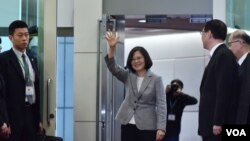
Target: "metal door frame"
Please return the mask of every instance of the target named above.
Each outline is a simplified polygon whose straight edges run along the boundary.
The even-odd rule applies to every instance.
[[[118,16],[120,15],[113,16],[107,15],[103,15],[102,19],[99,23],[99,40],[98,59],[97,57],[98,63],[97,81],[99,84],[97,87],[97,121],[99,121],[96,126],[97,132],[97,136],[97,141],[120,141],[120,124],[115,120],[115,116],[117,112],[120,105],[124,98],[124,85],[114,77],[112,75],[108,70],[105,63],[104,58],[107,53],[107,45],[105,37],[105,34],[108,29],[118,32],[119,37],[119,41],[116,50],[116,61],[119,65],[124,66],[124,37],[125,27],[124,16]]]

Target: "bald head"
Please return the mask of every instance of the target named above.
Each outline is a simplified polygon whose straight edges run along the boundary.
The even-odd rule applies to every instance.
[[[246,32],[241,30],[236,30],[238,31],[234,31],[231,35],[233,39],[240,39],[244,41],[242,42],[245,42],[249,47],[250,45],[250,37]]]
[[[250,51],[250,36],[245,32],[241,30],[236,30],[238,31],[235,31],[230,35],[228,44],[230,48],[230,49],[236,57],[237,59],[241,59],[239,58],[241,57],[246,53]]]

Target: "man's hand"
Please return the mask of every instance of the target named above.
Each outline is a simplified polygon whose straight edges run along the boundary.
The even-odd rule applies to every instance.
[[[6,123],[4,123],[1,128],[0,131],[0,136],[5,139],[8,139],[11,133],[11,131],[10,127],[8,127]]]
[[[43,126],[41,122],[39,122],[39,126],[38,129],[39,127],[38,132],[39,134],[43,134],[44,130]]]
[[[156,141],[162,141],[165,135],[165,132],[161,130],[157,130],[156,137]]]
[[[222,130],[222,127],[220,126],[214,125],[213,128],[213,133],[214,135],[218,135],[221,134]]]

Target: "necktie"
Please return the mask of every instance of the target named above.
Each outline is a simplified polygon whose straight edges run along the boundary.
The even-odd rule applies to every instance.
[[[27,63],[25,54],[23,54],[22,57],[23,62],[23,66],[25,77],[26,86],[28,86],[29,84],[29,87],[31,83],[30,76],[28,63]],[[26,95],[27,98],[29,103],[32,104],[33,103],[33,99],[32,95]]]
[[[28,83],[30,79],[29,76],[30,78],[29,71],[29,67],[27,63],[25,54],[22,55],[23,64],[23,68],[25,73],[24,72],[25,76],[24,74],[25,80],[25,82]]]

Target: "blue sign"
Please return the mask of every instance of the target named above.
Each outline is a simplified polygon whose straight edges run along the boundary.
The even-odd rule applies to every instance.
[[[212,15],[191,15],[190,18],[190,23],[205,23],[211,20],[212,20]]]
[[[167,19],[166,15],[146,15],[146,23],[165,23]]]

